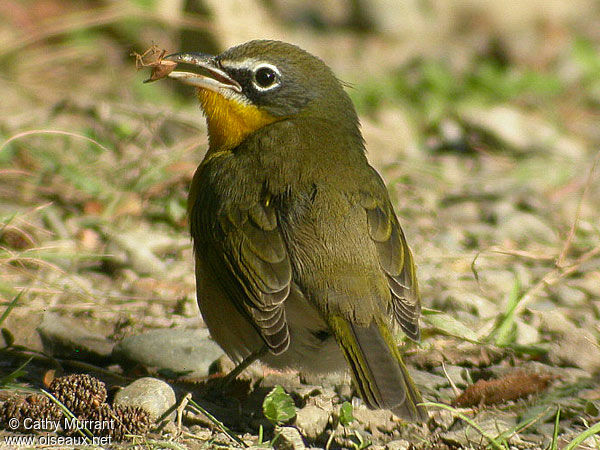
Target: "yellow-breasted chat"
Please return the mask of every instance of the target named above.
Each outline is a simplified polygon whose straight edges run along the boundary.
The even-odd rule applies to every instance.
[[[193,65],[198,72],[172,71],[168,76],[195,87],[208,124],[209,149],[193,178],[189,199],[189,213],[195,253],[198,304],[213,339],[238,363],[259,357],[267,365],[313,373],[339,371],[349,367],[360,395],[371,408],[388,408],[401,417],[422,422],[427,416],[420,394],[409,375],[393,335],[398,326],[411,340],[419,340],[420,300],[413,258],[380,175],[367,162],[357,114],[341,83],[322,60],[293,45],[277,41],[259,40],[236,46],[217,56],[195,53],[178,53],[164,58],[168,61]]]

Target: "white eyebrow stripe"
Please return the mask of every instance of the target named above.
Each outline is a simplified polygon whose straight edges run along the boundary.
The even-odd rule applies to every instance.
[[[255,58],[247,58],[241,61],[237,60],[220,60],[221,65],[225,68],[238,69],[248,69],[250,70],[256,66],[261,63],[266,63],[265,61],[261,61]]]
[[[220,63],[222,67],[227,68],[239,70],[240,69],[245,69],[254,72],[261,67],[267,67],[271,69],[279,76],[281,76],[280,70],[272,63],[254,58],[248,58],[241,61],[225,60],[221,60]]]

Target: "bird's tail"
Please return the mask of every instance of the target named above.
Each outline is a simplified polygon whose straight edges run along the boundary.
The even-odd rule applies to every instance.
[[[337,340],[350,367],[353,378],[363,400],[371,408],[389,409],[399,417],[412,421],[426,421],[428,416],[425,407],[416,404],[423,402],[420,394],[408,372],[393,337],[387,325],[373,320],[369,327],[356,326],[340,316],[330,318],[330,323]]]

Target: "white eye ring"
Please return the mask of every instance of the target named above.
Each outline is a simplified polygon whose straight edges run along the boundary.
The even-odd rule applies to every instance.
[[[281,83],[281,75],[277,67],[271,64],[265,63],[260,63],[253,68],[252,82],[255,88],[260,91],[267,91],[278,87]]]

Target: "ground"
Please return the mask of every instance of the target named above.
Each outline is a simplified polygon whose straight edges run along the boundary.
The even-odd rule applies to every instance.
[[[307,446],[397,448],[600,448],[599,428],[600,316],[600,44],[598,4],[583,0],[573,3],[532,1],[511,5],[483,0],[396,4],[384,1],[252,1],[247,8],[223,0],[181,5],[166,1],[80,2],[69,4],[55,0],[5,1],[0,9],[0,77],[4,89],[0,106],[0,293],[3,345],[0,366],[0,402],[25,389],[43,388],[49,373],[92,373],[111,387],[125,385],[147,373],[170,382],[181,401],[186,392],[231,430],[227,432],[188,404],[180,430],[171,425],[135,442],[148,447],[188,448],[237,445],[228,433],[257,445],[260,432],[281,447],[296,428]],[[208,396],[204,377],[186,381],[176,372],[122,368],[111,352],[114,343],[152,329],[203,329],[196,304],[192,254],[186,218],[186,195],[191,178],[207,147],[204,119],[189,89],[168,81],[142,84],[148,73],[136,72],[132,51],[141,52],[154,43],[169,50],[217,51],[259,36],[292,41],[323,58],[346,84],[358,110],[370,160],[383,176],[417,262],[424,312],[420,345],[404,344],[409,366],[429,405],[431,420],[424,426],[402,424],[385,412],[370,412],[354,400],[353,421],[345,421],[341,405],[354,399],[347,376],[317,381],[254,367],[225,399]],[[276,431],[263,412],[264,395],[280,384],[293,398],[296,417],[281,422]],[[499,381],[485,388],[478,380]]]

